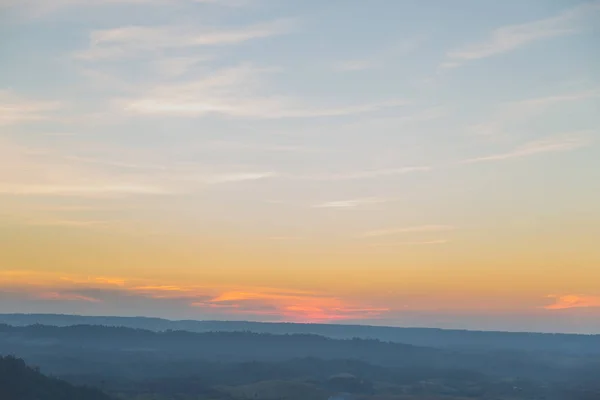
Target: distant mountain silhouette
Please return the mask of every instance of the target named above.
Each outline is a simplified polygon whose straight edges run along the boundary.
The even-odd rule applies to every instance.
[[[527,333],[457,330],[451,330],[431,328],[412,328],[382,327],[355,325],[339,325],[317,324],[246,322],[230,321],[205,321],[185,320],[175,321],[157,318],[137,317],[107,317],[45,314],[0,314],[0,323],[16,326],[39,324],[56,326],[97,325],[134,328],[154,331],[181,330],[192,332],[221,332],[244,331],[258,333],[281,334],[313,334],[338,339],[362,338],[431,347],[461,349],[488,350],[556,351],[580,354],[600,354],[600,335]]]

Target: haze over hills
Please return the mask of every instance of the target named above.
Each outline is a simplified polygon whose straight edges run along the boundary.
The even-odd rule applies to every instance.
[[[122,327],[93,325],[52,326],[44,325],[11,326],[0,324],[0,354],[13,354],[40,368],[43,372],[77,385],[87,385],[103,388],[109,395],[128,400],[243,400],[250,399],[273,400],[326,400],[337,393],[352,393],[356,399],[375,400],[441,399],[532,400],[596,400],[600,394],[597,377],[600,366],[600,354],[560,350],[526,350],[456,346],[446,344],[444,348],[429,347],[367,339],[334,339],[312,334],[279,334],[243,332],[195,332],[168,330],[158,331]],[[580,340],[599,340],[593,336],[580,336]]]
[[[242,331],[272,334],[314,334],[336,339],[349,339],[353,338],[372,339],[421,346],[444,348],[458,348],[488,350],[498,349],[558,351],[574,353],[600,353],[600,335],[562,334],[453,330],[430,328],[410,328],[351,325],[286,323],[272,323],[232,321],[169,320],[160,318],[138,317],[91,316],[53,314],[0,314],[0,323],[16,326],[24,326],[38,324],[55,326],[94,325],[135,328],[159,332],[170,330],[177,330],[193,332],[237,332]]]

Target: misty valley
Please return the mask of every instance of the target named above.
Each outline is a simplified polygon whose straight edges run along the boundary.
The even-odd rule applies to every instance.
[[[14,314],[0,316],[0,389],[1,400],[242,400],[246,399],[267,400],[347,400],[443,400],[485,399],[508,400],[600,400],[600,335],[582,335],[457,331],[435,329],[303,324],[283,324],[194,321],[172,321],[143,318],[112,318]]]

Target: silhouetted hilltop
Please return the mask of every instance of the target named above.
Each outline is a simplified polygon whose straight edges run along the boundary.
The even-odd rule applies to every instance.
[[[488,350],[515,350],[564,352],[581,354],[600,353],[600,335],[561,334],[452,330],[429,328],[407,328],[348,325],[243,322],[231,321],[198,321],[188,320],[174,321],[157,318],[135,317],[104,317],[46,314],[0,314],[0,322],[16,326],[39,324],[58,326],[85,325],[97,325],[134,328],[155,331],[178,330],[193,332],[229,332],[242,331],[273,334],[311,334],[340,339],[362,338],[430,347],[461,349]]]
[[[0,399],[5,400],[111,400],[112,398],[98,390],[90,388],[74,386],[62,380],[45,376],[36,369],[27,366],[23,360],[10,356],[5,357],[0,357]]]

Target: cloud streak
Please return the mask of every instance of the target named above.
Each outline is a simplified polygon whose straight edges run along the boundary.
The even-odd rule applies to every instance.
[[[515,101],[502,104],[495,110],[490,120],[487,122],[475,125],[471,127],[471,131],[477,134],[487,136],[496,136],[500,135],[506,130],[508,126],[524,121],[528,121],[535,117],[543,114],[549,111],[552,107],[564,105],[573,102],[579,102],[600,97],[600,90],[596,89],[582,91],[558,94]]]
[[[434,168],[427,166],[418,166],[414,167],[408,167],[384,169],[379,169],[359,171],[344,173],[321,174],[311,175],[306,175],[290,176],[290,178],[294,179],[314,181],[343,181],[390,177],[418,172],[427,172],[432,170]]]
[[[472,158],[461,162],[465,164],[469,164],[483,162],[500,161],[537,155],[545,153],[564,152],[573,150],[590,145],[592,142],[588,135],[574,134],[559,137],[555,137],[526,143],[508,152]]]
[[[13,125],[26,122],[44,120],[50,118],[50,112],[55,111],[61,108],[62,104],[57,101],[43,101],[27,99],[19,96],[11,92],[0,90],[0,127],[3,126]]]
[[[409,246],[420,246],[437,245],[446,244],[450,242],[445,239],[436,239],[438,240],[418,241],[401,242],[387,243],[377,243],[369,245],[372,247],[388,247]]]
[[[451,231],[456,229],[455,227],[448,225],[422,225],[418,226],[395,228],[391,228],[378,230],[368,231],[361,235],[363,237],[378,237],[410,233],[419,233],[442,232]]]
[[[549,310],[560,310],[576,308],[593,308],[597,307],[600,308],[600,296],[571,295],[564,295],[560,296],[548,296],[554,298],[555,302],[552,304],[543,307]]]
[[[363,198],[346,200],[342,200],[326,202],[313,205],[313,208],[339,208],[343,209],[356,208],[364,205],[375,204],[380,204],[385,203],[391,201],[391,200],[385,198],[373,197]]]
[[[212,46],[234,45],[257,39],[265,38],[286,33],[291,30],[292,24],[290,20],[280,20],[234,29],[199,29],[195,27],[167,26],[129,26],[112,29],[93,31],[90,35],[90,45],[88,49],[76,53],[75,57],[82,60],[98,60],[114,58],[131,57],[141,53],[154,52],[167,49],[179,49]]]
[[[264,74],[278,72],[277,68],[260,68],[248,63],[244,63],[233,67],[228,67],[213,71],[198,79],[181,83],[154,86],[142,91],[135,96],[115,100],[114,107],[132,115],[166,117],[164,116],[194,118],[212,115],[251,119],[320,118],[372,113],[383,110],[396,108],[408,104],[407,100],[397,99],[362,104],[338,105],[325,104],[320,105],[285,96],[268,94],[263,81]]]
[[[562,36],[571,35],[582,32],[585,28],[582,19],[590,14],[600,11],[600,1],[588,2],[565,11],[553,17],[521,24],[502,27],[493,31],[489,38],[478,43],[472,44],[460,49],[448,52],[446,62],[442,64],[442,68],[452,68],[457,67],[468,61],[487,58],[515,50],[545,39]]]

